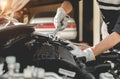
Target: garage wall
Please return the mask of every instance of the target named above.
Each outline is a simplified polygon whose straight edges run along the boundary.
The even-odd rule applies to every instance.
[[[32,15],[37,13],[38,12],[42,12],[51,11],[55,11],[56,13],[57,8],[62,4],[54,4],[50,5],[46,5],[32,8],[27,9],[29,10],[29,17],[31,18]],[[73,13],[72,11],[69,15],[72,17],[73,17]]]
[[[56,7],[59,7],[61,5],[59,4],[57,5],[50,5],[37,7],[31,8],[29,8],[30,15],[33,16],[31,15],[35,14],[39,12],[52,11],[56,11]]]

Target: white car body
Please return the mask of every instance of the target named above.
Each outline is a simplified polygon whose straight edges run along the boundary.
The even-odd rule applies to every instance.
[[[54,27],[53,21],[54,17],[36,17],[38,18],[33,18],[30,20],[30,24],[36,24],[35,28],[35,32],[40,33],[41,35],[41,33],[45,34],[52,33],[55,29],[55,25]],[[70,40],[76,39],[77,34],[75,21],[74,20],[72,17],[69,21],[68,19],[68,27],[67,27],[63,30],[57,33],[57,35],[58,37],[63,39]]]

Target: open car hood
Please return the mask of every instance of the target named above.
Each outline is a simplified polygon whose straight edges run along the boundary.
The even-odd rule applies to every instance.
[[[12,25],[14,26],[10,26],[6,28],[0,30],[0,45],[4,44],[5,42],[11,39],[23,34],[23,35],[26,34],[31,34],[34,30],[33,26],[31,25]]]

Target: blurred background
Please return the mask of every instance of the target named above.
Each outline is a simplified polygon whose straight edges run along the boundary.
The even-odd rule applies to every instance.
[[[68,28],[64,32],[59,34],[60,36],[60,37],[64,35],[62,38],[66,37],[66,35],[70,34],[69,35],[67,38],[64,39],[72,40],[74,42],[79,43],[83,42],[90,44],[88,45],[93,45],[99,42],[101,38],[100,35],[100,28],[101,22],[99,14],[99,10],[97,4],[95,0],[75,0],[74,4],[75,4],[73,11],[68,15],[70,15],[72,19],[70,20]],[[44,30],[44,33],[47,32],[47,33],[53,30],[54,27],[52,27],[53,18],[54,18],[57,8],[61,5],[62,1],[63,0],[30,0],[27,5],[26,5],[20,10],[15,13],[15,18],[19,21],[25,23],[39,23],[39,26],[36,26],[36,30],[39,32]],[[7,9],[9,10],[10,9],[9,5],[10,5],[11,0],[9,0],[8,4],[6,8]],[[3,3],[2,5],[4,6]],[[6,1],[8,0],[4,0]],[[47,27],[46,25],[47,23]],[[44,24],[44,28],[43,26]],[[42,28],[40,27],[42,26]],[[39,28],[40,30],[38,30]],[[44,29],[42,30],[40,29]]]

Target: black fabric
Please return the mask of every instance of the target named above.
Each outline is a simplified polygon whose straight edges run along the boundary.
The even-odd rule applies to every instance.
[[[105,10],[101,9],[101,14],[104,21],[106,23],[108,27],[107,27],[109,35],[110,34],[113,32],[116,32],[120,34],[120,11],[114,10],[116,11],[110,10]],[[116,49],[120,50],[120,43],[119,43],[113,47],[112,50],[115,49]],[[110,48],[110,50],[111,50],[111,49]]]
[[[119,11],[113,11],[113,10],[103,10],[103,9],[101,9],[101,15],[102,15],[102,17],[105,23],[107,24],[108,27],[107,29],[108,29],[108,33],[112,33],[113,31],[112,31],[115,27],[117,20],[119,16]],[[120,27],[119,27],[120,28]],[[115,30],[114,31],[115,31]]]
[[[120,5],[120,0],[114,0],[114,3],[113,0],[106,1],[104,0],[97,0],[97,2],[101,3],[99,4],[108,5]]]
[[[114,28],[113,31],[114,31],[120,34],[120,12],[119,15]]]
[[[107,2],[109,3],[102,2],[97,0],[97,1],[99,4],[100,5],[108,6],[119,7],[120,5],[120,4],[111,3]],[[116,1],[116,3],[117,3],[117,2]]]
[[[120,14],[120,8],[119,10],[120,5],[120,1],[119,0],[115,0],[114,4],[113,2],[112,4],[111,0],[107,2],[103,0],[97,0],[97,1],[100,6],[101,14],[103,19],[107,25],[108,27],[107,26],[108,32],[108,33],[112,33],[114,31],[120,33],[120,26],[119,21],[120,23],[120,16],[119,18]]]

